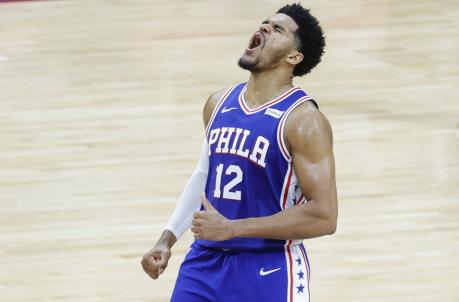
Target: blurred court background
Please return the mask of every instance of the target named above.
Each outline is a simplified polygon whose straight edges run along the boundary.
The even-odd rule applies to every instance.
[[[0,3],[0,301],[168,301],[183,255],[193,238],[189,233],[175,246],[169,267],[159,280],[153,281],[142,271],[140,258],[156,242],[197,159],[203,136],[201,112],[208,95],[216,90],[248,79],[248,73],[238,68],[236,62],[261,21],[287,2],[281,1],[175,1],[67,0]],[[313,302],[459,301],[459,1],[322,0],[301,2],[322,22],[328,42],[323,62],[309,75],[294,82],[316,98],[333,127],[339,200],[339,221],[336,235],[305,241],[312,267],[311,294]]]

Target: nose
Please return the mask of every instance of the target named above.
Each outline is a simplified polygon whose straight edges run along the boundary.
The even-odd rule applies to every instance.
[[[260,28],[260,32],[269,34],[271,32],[272,28],[272,26],[270,24],[266,23],[262,24],[261,24]]]

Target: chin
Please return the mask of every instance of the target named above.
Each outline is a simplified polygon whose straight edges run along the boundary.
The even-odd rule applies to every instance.
[[[246,70],[251,71],[255,70],[258,64],[258,60],[251,60],[244,55],[239,59],[238,64],[238,66]]]

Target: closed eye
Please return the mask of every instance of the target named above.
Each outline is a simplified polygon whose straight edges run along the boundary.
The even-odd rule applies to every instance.
[[[265,20],[261,23],[264,24],[271,24],[273,27],[275,31],[280,32],[284,32],[285,30],[286,29],[282,26],[278,24],[268,20]]]
[[[279,32],[282,32],[282,28],[278,25],[274,25],[274,29]]]

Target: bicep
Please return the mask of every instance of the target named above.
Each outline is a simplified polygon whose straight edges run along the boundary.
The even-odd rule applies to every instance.
[[[307,199],[322,200],[330,200],[334,198],[333,195],[336,195],[335,164],[332,151],[325,153],[319,161],[312,161],[305,153],[300,150],[296,150],[292,152],[293,167],[303,194]]]
[[[303,194],[308,200],[312,200],[317,207],[320,213],[326,216],[336,216],[337,206],[337,198],[334,155],[333,152],[332,130],[328,121],[319,111],[314,112],[307,112],[302,115],[297,115],[292,122],[288,135],[288,139],[291,151],[294,170]]]

